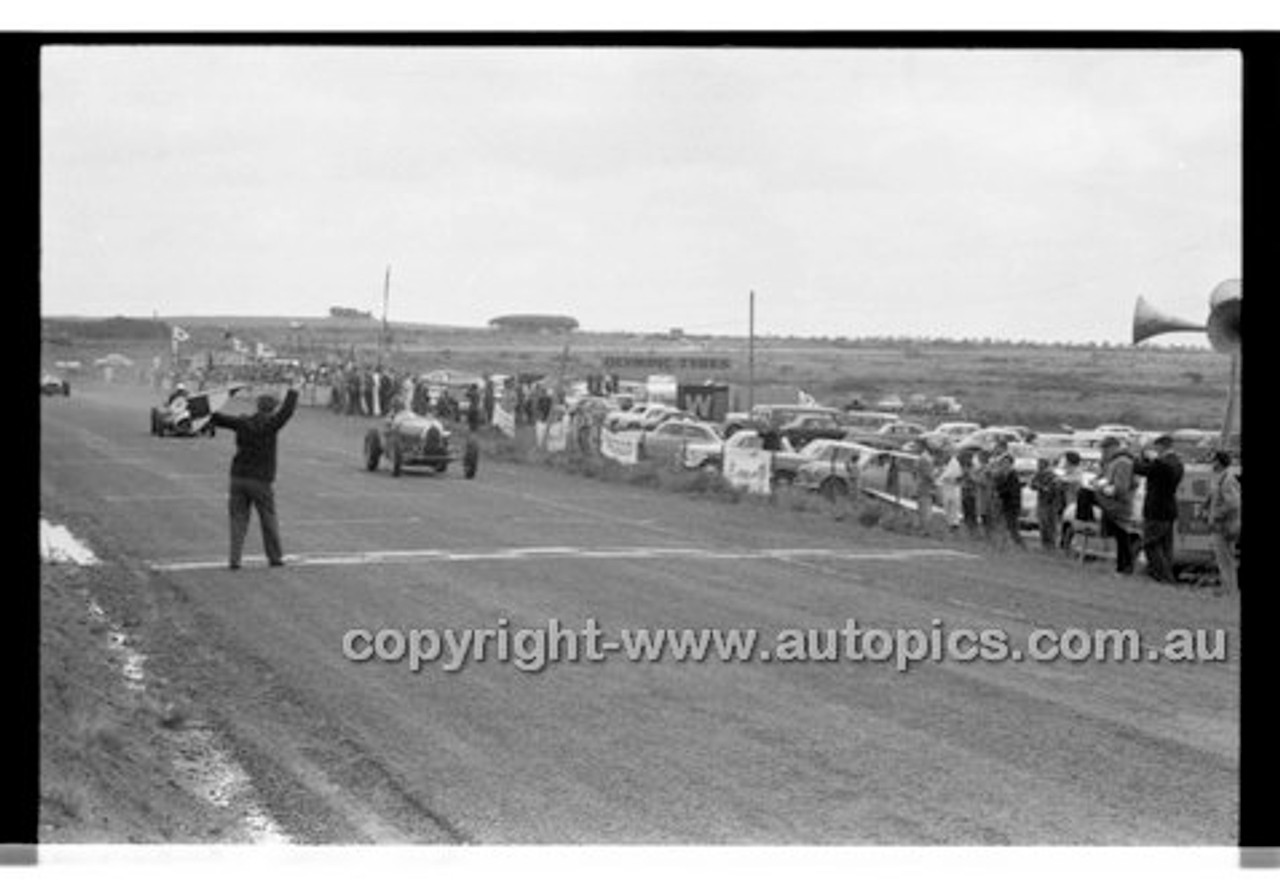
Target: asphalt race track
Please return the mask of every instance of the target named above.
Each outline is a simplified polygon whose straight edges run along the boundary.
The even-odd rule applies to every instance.
[[[150,668],[192,692],[235,747],[269,813],[291,838],[302,842],[1233,845],[1237,830],[1239,717],[1238,605],[1194,589],[1169,590],[1139,579],[1115,579],[1105,568],[896,534],[755,505],[734,505],[485,459],[476,479],[409,471],[400,479],[361,468],[360,443],[369,422],[302,407],[281,435],[277,498],[289,566],[265,568],[256,518],[240,573],[226,571],[226,479],[234,438],[158,439],[148,435],[149,390],[91,385],[41,405],[41,513],[69,526],[105,562],[131,568],[134,625]],[[1137,629],[1148,641],[1174,627],[1225,630],[1230,654],[1225,662],[1187,663],[922,661],[903,673],[891,662],[629,661],[616,651],[603,661],[556,662],[535,673],[493,657],[460,668],[345,658],[342,638],[351,629],[448,629],[581,627],[591,619],[609,636],[626,629],[755,629],[767,644],[780,629],[844,629],[847,620],[882,629],[1004,629],[1016,640],[1034,628]]]

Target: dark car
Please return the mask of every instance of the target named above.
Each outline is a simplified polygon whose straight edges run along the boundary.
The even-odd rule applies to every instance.
[[[389,416],[381,426],[368,430],[364,442],[364,459],[366,470],[376,471],[384,454],[390,460],[392,476],[400,476],[404,468],[411,466],[428,468],[436,473],[444,473],[451,463],[461,459],[465,478],[472,479],[477,472],[479,457],[478,445],[469,438],[460,452],[452,444],[452,433],[440,418],[430,415],[420,415],[406,409]]]
[[[800,415],[777,429],[779,436],[786,440],[794,450],[799,450],[814,440],[840,440],[845,438],[848,429],[842,422],[841,415],[836,413]]]
[[[70,384],[68,380],[46,373],[41,375],[40,389],[41,395],[58,395],[70,397]]]

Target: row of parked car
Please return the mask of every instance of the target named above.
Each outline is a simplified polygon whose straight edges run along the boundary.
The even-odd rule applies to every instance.
[[[1023,526],[1031,530],[1037,525],[1035,493],[1028,484],[1042,457],[1055,464],[1068,449],[1080,454],[1086,482],[1099,471],[1101,439],[1113,435],[1139,450],[1154,436],[1126,425],[1107,424],[1088,431],[1035,432],[1023,426],[984,427],[974,422],[950,421],[930,427],[885,412],[849,411],[813,405],[760,405],[748,413],[732,414],[721,424],[711,424],[668,405],[643,404],[608,415],[605,425],[614,431],[632,430],[640,433],[640,452],[643,458],[662,460],[680,459],[687,468],[720,468],[726,449],[765,449],[772,453],[771,481],[775,487],[792,486],[839,500],[858,487],[889,498],[910,497],[917,487],[916,469],[923,449],[957,451],[968,449],[992,450],[999,445],[1013,455],[1015,469],[1023,481]],[[1215,432],[1188,429],[1174,432],[1175,448],[1183,454],[1186,470],[1180,491],[1179,550],[1185,558],[1208,559],[1212,553],[1207,528],[1198,516],[1198,507],[1207,494],[1210,476],[1207,453],[1217,445]],[[1098,536],[1096,518],[1075,518],[1075,506],[1068,506],[1055,539],[1086,540]],[[1134,498],[1140,516],[1142,480]]]

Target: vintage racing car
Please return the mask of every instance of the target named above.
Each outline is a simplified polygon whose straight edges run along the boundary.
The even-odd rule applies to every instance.
[[[42,395],[58,395],[70,397],[70,384],[66,379],[47,373],[42,373],[40,383],[40,391]]]
[[[437,473],[445,473],[450,463],[461,459],[465,479],[472,479],[476,475],[479,461],[479,448],[477,443],[469,438],[460,450],[452,444],[452,433],[439,418],[431,415],[420,415],[407,409],[403,409],[389,416],[381,426],[368,430],[364,440],[364,462],[367,470],[376,472],[383,457],[387,456],[393,476],[400,476],[403,468],[411,466],[426,467]]]

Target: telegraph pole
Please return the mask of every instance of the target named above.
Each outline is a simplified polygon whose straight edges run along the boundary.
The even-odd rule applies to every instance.
[[[388,321],[389,288],[391,272],[391,267],[389,263],[386,268],[384,280],[383,308],[382,317],[382,325],[380,337],[379,360],[379,368],[383,367],[384,359],[384,355],[389,342]]]
[[[754,389],[755,385],[754,364],[754,330],[755,300],[753,289],[749,294],[749,330],[748,353],[748,372],[749,376],[748,389],[748,401],[747,412],[751,411],[755,404]]]

